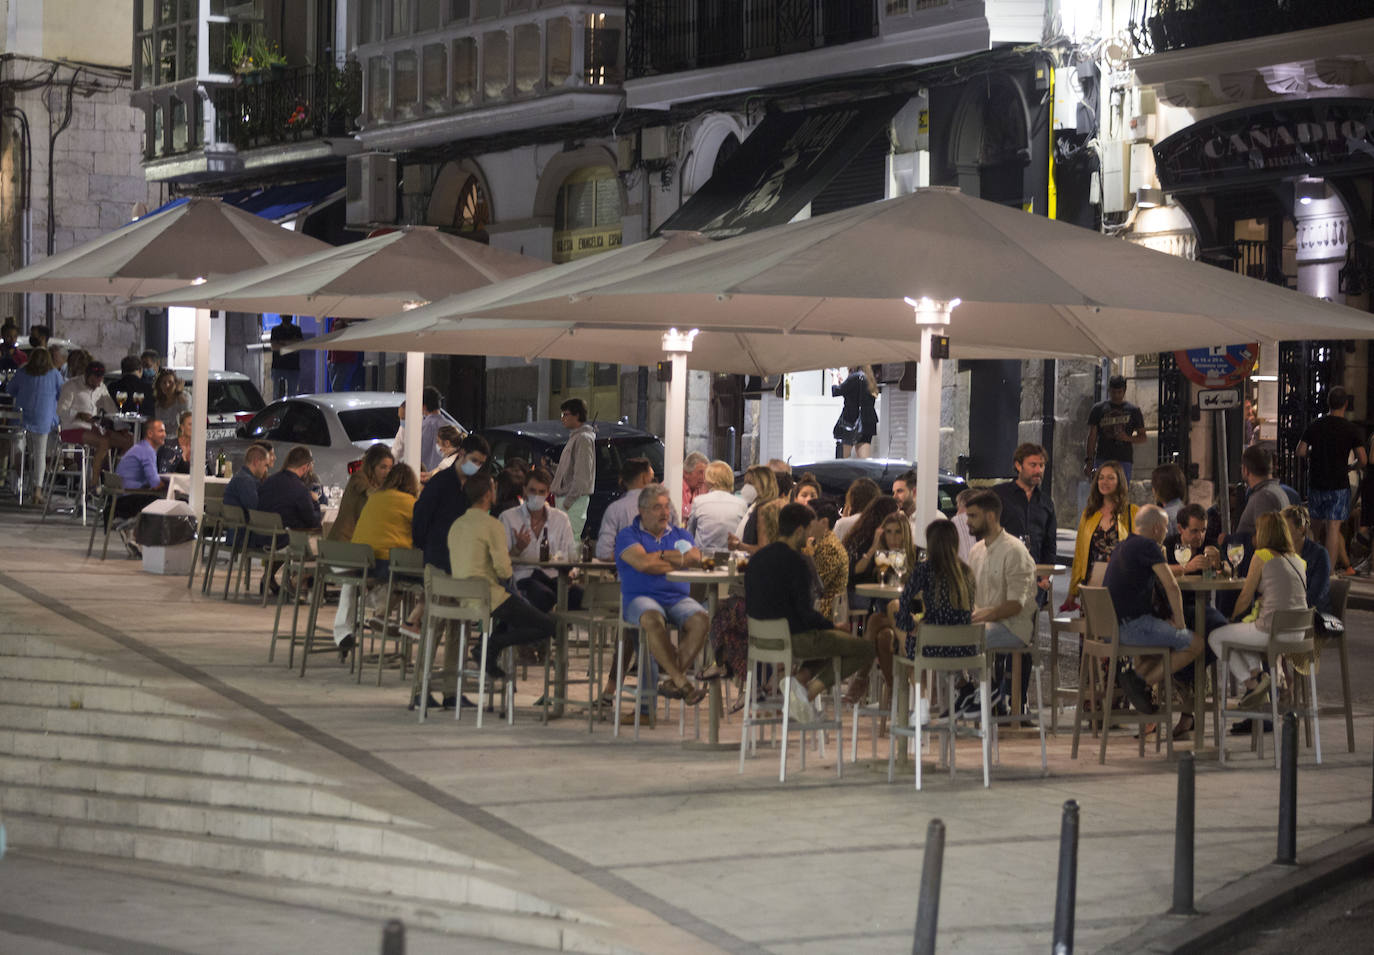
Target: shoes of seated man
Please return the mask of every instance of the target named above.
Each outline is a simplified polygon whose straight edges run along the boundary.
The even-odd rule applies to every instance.
[[[788,676],[783,679],[782,690],[790,698],[789,719],[802,723],[816,722],[816,710],[803,684],[794,677]]]
[[[1134,670],[1124,670],[1118,676],[1118,681],[1127,700],[1137,712],[1147,715],[1153,715],[1157,710],[1150,687]]]
[[[442,710],[453,710],[460,705],[464,709],[476,709],[476,704],[469,699],[466,695],[459,697],[455,694],[448,694],[443,697],[442,704]]]
[[[505,680],[507,676],[497,659],[498,655],[489,652],[486,667],[486,672],[489,678],[500,680]],[[471,655],[471,661],[474,666],[480,665],[480,652],[476,652]]]
[[[354,635],[350,633],[346,635],[336,646],[339,653],[340,662],[343,663],[347,661],[348,655],[356,645],[356,641]]]
[[[445,708],[441,702],[435,698],[433,694],[429,694],[425,705],[427,709],[441,710]],[[408,709],[412,711],[420,707],[421,701],[421,694],[415,694],[409,702]]]

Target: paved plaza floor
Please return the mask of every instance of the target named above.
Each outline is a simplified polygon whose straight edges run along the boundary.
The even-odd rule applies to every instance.
[[[896,953],[910,950],[926,826],[935,817],[948,827],[938,936],[941,951],[1042,952],[1051,942],[1061,806],[1075,799],[1082,810],[1076,936],[1081,951],[1111,949],[1114,941],[1169,917],[1176,765],[1152,750],[1139,759],[1130,729],[1113,739],[1105,766],[1097,765],[1095,745],[1071,761],[1066,723],[1049,744],[1049,776],[1040,776],[1038,743],[1031,737],[1003,738],[990,789],[982,788],[976,742],[962,743],[957,777],[929,768],[924,792],[915,792],[909,774],[887,783],[885,737],[874,761],[868,720],[860,727],[859,759],[835,779],[833,742],[801,772],[794,755],[786,784],[778,784],[776,754],[764,746],[739,774],[736,753],[684,749],[675,718],[643,733],[639,742],[574,717],[541,726],[532,702],[540,689],[535,670],[520,691],[514,727],[490,717],[482,730],[441,713],[419,726],[394,669],[376,687],[374,670],[359,685],[335,657],[317,656],[303,680],[281,662],[266,663],[272,609],[203,597],[180,577],[153,577],[113,548],[109,561],[85,558],[86,535],[66,519],[46,522],[11,510],[0,513],[0,632],[33,635],[100,657],[114,670],[142,678],[145,689],[217,714],[241,732],[281,748],[281,758],[340,781],[341,792],[426,826],[427,838],[510,871],[499,879],[597,924],[605,937],[628,950],[650,952]],[[1324,766],[1301,751],[1298,855],[1369,822],[1371,780],[1370,613],[1351,613],[1357,695],[1356,754],[1346,752],[1335,667],[1322,665]],[[1205,751],[1197,763],[1197,893],[1200,898],[1268,864],[1274,855],[1279,774],[1234,742],[1235,760],[1223,768]],[[723,739],[738,742],[738,720],[724,725]],[[23,852],[27,865],[41,865],[41,853]]]

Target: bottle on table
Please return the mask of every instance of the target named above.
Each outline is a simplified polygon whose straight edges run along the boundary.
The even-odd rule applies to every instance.
[[[550,560],[550,546],[547,533],[547,525],[541,532],[539,548],[539,561],[545,563]]]
[[[227,456],[223,448],[220,448],[216,456],[215,477],[221,478],[225,477],[225,470],[227,462]]]

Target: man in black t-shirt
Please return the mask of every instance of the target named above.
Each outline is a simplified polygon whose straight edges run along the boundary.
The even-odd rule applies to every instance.
[[[1171,673],[1185,667],[1201,654],[1204,644],[1203,636],[1192,634],[1187,628],[1180,590],[1160,545],[1168,531],[1169,518],[1162,508],[1150,505],[1140,508],[1135,521],[1135,531],[1113,549],[1103,583],[1111,596],[1118,619],[1118,632],[1121,645],[1148,648],[1168,647],[1172,650]],[[1121,675],[1121,685],[1132,705],[1142,713],[1156,712],[1147,686],[1165,678],[1162,664],[1153,658],[1146,666]],[[1171,620],[1154,616],[1154,596],[1156,585],[1162,590],[1168,604]]]
[[[1341,529],[1342,522],[1350,515],[1349,456],[1353,451],[1361,471],[1368,461],[1360,428],[1346,418],[1349,405],[1348,393],[1339,386],[1330,389],[1328,396],[1329,413],[1316,419],[1308,426],[1296,448],[1297,456],[1309,460],[1309,507],[1316,539],[1325,542],[1334,569],[1338,570],[1349,565]]]
[[[1128,482],[1132,476],[1134,445],[1146,441],[1143,414],[1137,406],[1125,400],[1126,380],[1122,375],[1110,377],[1108,385],[1108,399],[1093,406],[1088,417],[1088,430],[1086,446],[1085,473],[1092,474],[1105,462],[1116,461],[1121,465]]]
[[[292,321],[292,315],[282,314],[280,318],[280,323],[271,330],[270,341],[272,356],[272,377],[274,388],[273,398],[277,399],[296,395],[299,391],[300,365],[300,356],[298,352],[283,354],[280,348],[302,340],[304,336],[300,327]]]

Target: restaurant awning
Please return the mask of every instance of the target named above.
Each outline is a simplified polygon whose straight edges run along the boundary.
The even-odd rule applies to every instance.
[[[788,222],[808,205],[887,125],[895,113],[910,99],[906,96],[891,96],[818,109],[769,114],[719,170],[661,226],[661,231],[682,230],[698,231],[713,238],[724,238]]]

